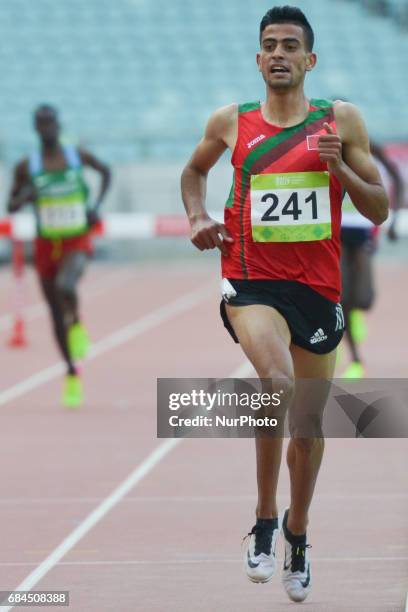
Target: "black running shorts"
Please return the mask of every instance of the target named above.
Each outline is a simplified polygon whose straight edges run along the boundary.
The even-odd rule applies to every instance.
[[[341,227],[341,240],[342,246],[351,247],[358,247],[373,241],[372,235],[372,231],[368,228],[348,227]]]
[[[220,312],[224,325],[236,343],[239,341],[228,319],[225,307],[226,303],[233,306],[244,306],[258,304],[270,306],[276,309],[285,319],[291,333],[293,343],[311,352],[318,354],[325,354],[331,352],[341,341],[344,329],[344,319],[341,305],[324,297],[306,285],[295,281],[275,280],[244,280],[228,279],[229,286],[234,289],[227,294],[224,290],[220,308]],[[236,292],[235,296],[230,294]]]

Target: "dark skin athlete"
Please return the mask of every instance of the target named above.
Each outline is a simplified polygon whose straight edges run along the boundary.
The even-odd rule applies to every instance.
[[[57,342],[67,366],[68,374],[76,374],[76,368],[69,354],[67,339],[67,329],[73,323],[78,321],[78,298],[75,290],[65,291],[58,287],[56,279],[39,279],[43,293],[49,307]],[[51,172],[66,169],[66,162],[64,153],[59,141],[60,127],[57,112],[52,106],[42,106],[35,111],[34,120],[35,129],[39,137],[42,153],[44,169]],[[8,213],[17,212],[24,204],[35,202],[37,195],[30,176],[28,159],[24,159],[15,166],[13,182],[8,203]],[[89,227],[97,224],[99,209],[110,183],[111,173],[108,167],[87,151],[80,149],[78,151],[83,165],[90,167],[100,174],[101,178],[100,190],[95,204],[87,214]]]
[[[395,229],[395,225],[398,212],[403,206],[404,192],[404,188],[403,181],[399,172],[395,165],[392,163],[382,147],[378,144],[370,140],[370,147],[372,155],[383,165],[387,172],[393,183],[393,189],[394,205],[392,211],[393,215],[387,234],[389,239],[395,241],[398,237]]]
[[[394,206],[392,212],[393,216],[387,232],[388,239],[392,241],[396,241],[398,236],[395,228],[398,212],[403,206],[404,194],[404,185],[400,174],[398,170],[390,160],[382,147],[374,141],[370,141],[370,148],[372,156],[376,159],[383,165],[392,181],[393,187]],[[352,358],[352,361],[361,363],[361,356],[356,342],[352,335],[350,327],[350,313],[354,306],[343,302],[343,308],[345,320],[345,338],[349,346]],[[361,258],[368,258],[372,256],[364,249],[359,249],[355,254],[356,259]],[[358,267],[359,262],[355,260],[355,266]]]

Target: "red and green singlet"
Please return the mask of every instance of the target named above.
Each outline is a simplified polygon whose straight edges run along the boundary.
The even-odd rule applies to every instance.
[[[300,124],[287,128],[281,128],[268,123],[262,116],[260,101],[238,106],[238,137],[231,161],[234,168],[234,181],[225,208],[224,223],[234,239],[227,257],[222,257],[222,277],[236,279],[268,279],[297,281],[305,284],[336,303],[340,296],[340,232],[342,189],[338,180],[327,171],[327,163],[320,161],[317,149],[318,135],[326,133],[323,124],[327,122],[335,129],[333,103],[326,100],[311,99],[307,118]]]

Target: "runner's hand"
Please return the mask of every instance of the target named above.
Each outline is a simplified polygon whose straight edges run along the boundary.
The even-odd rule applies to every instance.
[[[89,209],[88,211],[87,209],[87,222],[89,227],[91,228],[96,225],[99,221],[99,216],[97,212],[93,209]]]
[[[224,256],[228,255],[228,250],[225,243],[232,243],[233,241],[224,224],[217,222],[209,217],[196,220],[192,224],[191,242],[201,251],[217,247]]]
[[[318,150],[321,161],[326,162],[329,172],[334,173],[340,168],[343,163],[342,154],[342,143],[339,135],[335,133],[332,127],[328,123],[324,123],[324,127],[327,133],[319,136],[318,145]]]
[[[34,185],[29,184],[22,187],[18,193],[13,197],[8,205],[8,212],[12,213],[17,211],[26,204],[35,202],[38,197],[38,193]]]

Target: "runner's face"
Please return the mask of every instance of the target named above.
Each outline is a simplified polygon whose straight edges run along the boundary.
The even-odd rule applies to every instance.
[[[55,115],[50,113],[41,113],[36,116],[35,121],[35,127],[38,134],[41,140],[44,144],[49,145],[55,144],[58,140],[59,132],[59,125],[57,119]]]
[[[275,90],[286,90],[296,87],[304,81],[305,73],[313,68],[316,62],[316,55],[306,50],[303,28],[294,24],[274,24],[266,27],[262,34],[261,49],[257,56],[258,67],[268,87]]]

